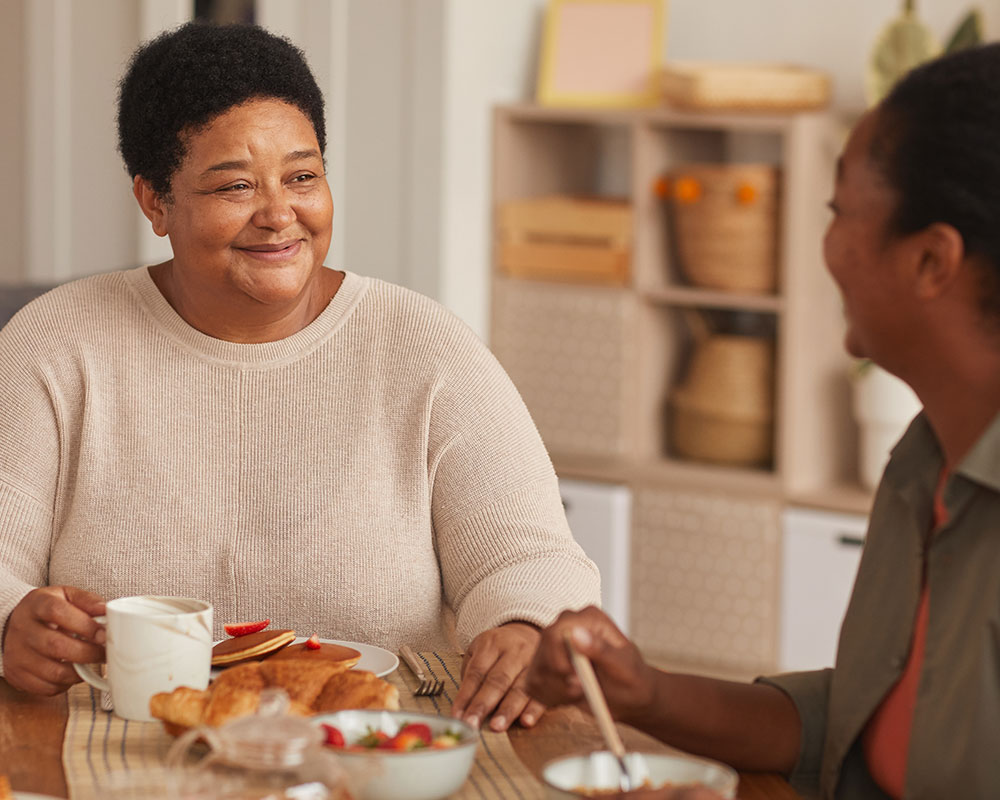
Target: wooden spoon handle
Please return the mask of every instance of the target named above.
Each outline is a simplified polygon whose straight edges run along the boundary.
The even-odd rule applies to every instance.
[[[567,634],[565,643],[575,670],[580,680],[583,692],[597,723],[598,727],[610,750],[620,760],[624,758],[625,748],[616,727],[592,665],[588,658],[576,650]]]

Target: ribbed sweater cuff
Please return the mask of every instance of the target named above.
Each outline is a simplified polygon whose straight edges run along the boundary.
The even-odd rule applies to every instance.
[[[561,553],[531,558],[515,563],[491,575],[476,586],[464,599],[456,616],[456,631],[460,645],[464,648],[481,632],[511,621],[525,621],[544,627],[552,623],[562,610],[577,609],[601,603],[599,578],[593,565],[588,560]]]

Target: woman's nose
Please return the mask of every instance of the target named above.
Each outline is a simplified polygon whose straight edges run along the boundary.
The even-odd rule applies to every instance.
[[[276,230],[283,230],[293,223],[297,217],[288,194],[282,187],[278,189],[265,191],[260,194],[261,201],[259,206],[255,212],[252,221],[258,227]]]

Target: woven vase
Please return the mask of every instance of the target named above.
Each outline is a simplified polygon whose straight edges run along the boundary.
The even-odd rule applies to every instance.
[[[711,335],[696,346],[685,379],[672,394],[671,437],[673,452],[679,457],[730,465],[753,466],[765,464],[771,460],[773,451],[774,358],[772,341],[762,337]]]

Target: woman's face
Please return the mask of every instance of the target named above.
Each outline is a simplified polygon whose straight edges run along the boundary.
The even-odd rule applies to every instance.
[[[315,131],[309,119],[296,107],[276,99],[260,99],[232,108],[186,139],[186,155],[171,181],[171,199],[160,202],[161,216],[153,220],[155,232],[169,236],[174,254],[170,276],[176,289],[190,297],[253,300],[263,304],[295,301],[319,274],[331,240],[333,204]]]
[[[847,351],[857,357],[869,357],[885,365],[896,360],[899,346],[905,346],[907,299],[902,268],[905,254],[905,238],[891,234],[888,226],[897,201],[895,193],[870,158],[870,146],[878,119],[872,111],[857,124],[838,163],[834,195],[830,204],[833,214],[824,239],[824,256],[829,271],[841,291],[848,325],[845,343]]]

